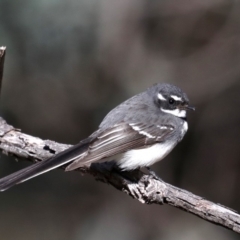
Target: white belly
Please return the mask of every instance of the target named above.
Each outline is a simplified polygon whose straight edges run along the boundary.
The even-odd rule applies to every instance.
[[[119,155],[116,161],[120,168],[124,170],[132,170],[140,167],[144,167],[149,166],[155,163],[156,162],[161,160],[175,147],[176,143],[157,143],[152,146],[145,148],[141,149],[131,150],[125,153]]]

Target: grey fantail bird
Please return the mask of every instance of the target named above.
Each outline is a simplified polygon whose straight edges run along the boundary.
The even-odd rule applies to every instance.
[[[66,171],[70,171],[82,167],[89,166],[93,163],[99,162],[114,161],[119,168],[126,171],[149,166],[163,159],[176,145],[184,136],[188,128],[187,117],[187,110],[194,110],[194,108],[189,106],[189,101],[187,95],[179,88],[173,85],[160,83],[154,85],[143,92],[132,97],[119,105],[107,114],[97,130],[87,138],[76,145],[44,161],[39,162],[0,179],[0,191],[3,191],[13,186],[63,165],[67,164]]]

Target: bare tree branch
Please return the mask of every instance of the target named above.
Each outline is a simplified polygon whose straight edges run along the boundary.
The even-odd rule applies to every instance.
[[[142,203],[153,204],[167,204],[182,209],[210,222],[214,223],[234,231],[240,233],[240,215],[228,208],[212,202],[164,182],[160,179],[145,174],[138,170],[130,172],[120,172],[109,170],[109,164],[95,164],[90,168],[80,169],[79,172],[89,174],[95,177],[95,179],[111,185],[117,189],[128,194]],[[2,149],[3,153],[13,155],[17,158],[30,160],[35,162],[44,160],[70,147],[70,145],[57,143],[49,140],[45,140],[22,133],[19,129],[16,129],[12,126],[8,125],[4,119],[0,118],[0,149]]]
[[[3,75],[4,63],[6,51],[6,47],[2,46],[1,48],[0,46],[0,90],[1,92],[2,81]]]

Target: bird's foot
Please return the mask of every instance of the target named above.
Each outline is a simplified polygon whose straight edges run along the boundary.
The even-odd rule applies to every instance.
[[[147,169],[150,176],[159,181],[163,182],[163,180],[158,176],[157,175],[153,170],[152,171],[150,167],[146,167],[146,169]]]
[[[138,182],[139,178],[140,180],[141,174],[139,173],[141,173],[139,169],[137,169],[129,171],[125,171],[118,167],[118,165],[112,161],[112,162],[94,163],[89,167],[99,172],[109,175],[113,174],[117,174],[121,176],[127,180],[133,182]]]

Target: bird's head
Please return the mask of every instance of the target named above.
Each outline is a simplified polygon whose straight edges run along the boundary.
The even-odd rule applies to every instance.
[[[169,84],[165,84],[159,83],[161,84],[156,84],[149,89],[154,95],[154,102],[159,109],[163,112],[170,114],[171,114],[180,118],[186,118],[187,110],[195,110],[195,108],[189,105],[189,100],[186,94],[179,88],[173,85]]]

